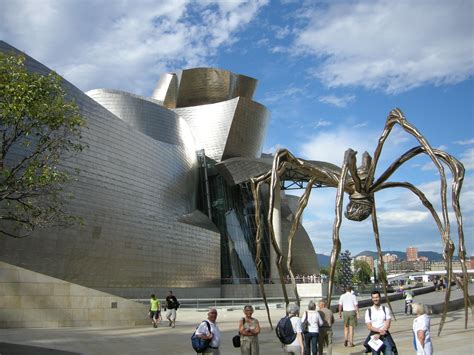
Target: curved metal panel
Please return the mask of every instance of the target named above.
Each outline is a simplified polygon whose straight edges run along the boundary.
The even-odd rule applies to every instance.
[[[172,109],[176,113],[188,122],[196,142],[197,149],[205,149],[206,155],[212,159],[219,161],[237,156],[242,157],[256,158],[260,156],[269,115],[265,107],[253,101],[243,98],[235,98],[227,101],[213,104],[182,108]]]
[[[159,101],[166,107],[171,108],[175,108],[176,106],[178,94],[178,82],[176,74],[172,73],[166,73],[161,76],[153,92],[151,97]]]
[[[117,116],[139,131],[157,140],[172,144],[186,145],[191,147],[195,145],[192,138],[188,132],[182,132],[182,127],[187,125],[176,113],[157,104],[149,99],[117,90],[103,89],[97,89],[87,92],[86,94]]]
[[[179,82],[177,107],[185,107],[202,105],[225,101],[233,98],[240,97],[252,98],[256,88],[257,80],[246,76],[232,73],[227,70],[212,68],[192,68],[194,69],[183,70]]]
[[[240,97],[236,112],[229,132],[224,151],[222,155],[222,160],[234,157],[250,157],[255,158],[260,157],[262,150],[263,144],[267,129],[267,125],[269,117],[269,111],[262,105],[246,98]]]
[[[195,139],[197,149],[205,149],[206,155],[212,159],[220,162],[235,113],[239,99],[236,98],[231,100],[224,102],[207,105],[203,105],[194,107],[178,108],[172,110],[188,123]]]

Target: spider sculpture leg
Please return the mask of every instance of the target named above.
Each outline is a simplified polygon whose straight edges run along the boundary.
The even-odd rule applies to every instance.
[[[459,199],[465,172],[464,166],[458,160],[447,153],[437,149],[432,150],[438,158],[450,168],[452,176],[452,205],[456,217],[459,242],[459,256],[461,263],[464,280],[468,280],[468,276],[465,261],[465,246],[461,211]],[[425,147],[417,146],[408,151],[392,164],[371,187],[373,192],[390,187],[403,187],[407,188],[417,195],[423,204],[431,213],[438,227],[442,239],[443,245],[448,246],[453,242],[443,239],[446,237],[443,226],[438,215],[431,204],[426,198],[423,193],[411,184],[395,182],[384,183],[396,169],[408,160],[421,153],[426,153]],[[465,311],[465,328],[467,328],[468,316],[469,307],[473,313],[468,291],[468,286],[465,281],[459,285],[463,292]],[[440,324],[440,333],[445,320],[446,314],[444,311],[442,317]],[[449,261],[447,249],[443,254],[447,264]],[[447,305],[448,300],[444,302]]]
[[[285,298],[286,307],[288,307],[289,303],[283,272],[282,265],[283,258],[281,250],[276,239],[275,232],[273,225],[273,210],[275,206],[275,195],[280,193],[280,181],[279,177],[283,172],[286,167],[286,162],[281,162],[282,159],[286,158],[287,154],[287,150],[281,150],[275,155],[272,168],[270,180],[270,192],[267,222],[272,245],[276,255],[276,263],[282,288],[284,298]]]
[[[342,220],[342,210],[344,191],[345,184],[349,169],[349,156],[354,155],[355,157],[355,152],[349,148],[345,153],[344,161],[339,182],[337,189],[336,197],[335,212],[335,220],[333,226],[333,235],[332,239],[333,243],[333,246],[330,259],[329,282],[328,287],[328,308],[330,307],[331,303],[332,294],[336,267],[336,263],[341,249],[341,245],[339,235],[340,228]]]
[[[377,220],[375,202],[375,197],[372,206],[372,211],[371,215],[374,235],[376,243],[377,250],[378,256],[378,261],[379,275],[381,276],[382,282],[383,287],[386,300],[392,315],[396,321],[396,319],[388,296],[387,289],[387,279],[385,271],[384,264],[382,256],[381,246],[379,233]]]
[[[267,300],[264,286],[263,273],[263,263],[261,258],[262,242],[262,225],[260,217],[260,189],[263,182],[256,179],[251,179],[251,185],[255,206],[255,212],[256,234],[256,265],[258,273],[260,290],[264,301],[271,330],[273,329],[269,308]]]
[[[291,267],[292,261],[292,243],[300,222],[303,211],[307,205],[312,189],[316,179],[314,176],[308,183],[306,187],[305,191],[299,200],[297,209],[288,237],[288,249],[287,266],[292,282],[294,292],[297,302],[298,306],[300,306],[300,300],[299,295],[297,289],[295,277]]]
[[[374,154],[374,158],[368,172],[367,183],[367,190],[371,189],[377,163],[381,153],[384,144],[394,125],[399,124],[406,132],[415,137],[423,148],[425,152],[431,159],[438,171],[440,176],[440,191],[443,222],[444,227],[442,239],[444,242],[444,254],[446,261],[446,265],[448,284],[445,301],[441,327],[446,313],[451,291],[452,267],[453,244],[450,238],[450,226],[447,205],[447,198],[446,193],[447,187],[446,178],[443,166],[434,151],[425,138],[412,124],[407,121],[400,109],[393,109],[388,116],[384,130],[380,138]]]

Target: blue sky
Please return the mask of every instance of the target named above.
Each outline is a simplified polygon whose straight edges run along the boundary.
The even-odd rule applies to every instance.
[[[469,0],[373,1],[189,1],[185,0],[141,1],[50,1],[0,0],[0,38],[27,53],[59,73],[84,91],[97,88],[113,88],[150,96],[160,73],[198,66],[215,66],[257,78],[260,82],[254,99],[267,106],[272,115],[263,151],[273,153],[277,147],[285,147],[301,158],[328,161],[340,165],[346,148],[353,148],[361,154],[366,150],[372,155],[389,110],[398,106],[434,147],[446,150],[464,163],[467,172],[461,199],[468,254],[474,254],[474,122],[474,47],[473,2]],[[422,250],[442,251],[442,247],[436,227],[429,214],[416,199],[405,191],[390,189],[376,194],[382,249],[403,250],[412,244]],[[316,189],[304,214],[304,224],[318,253],[330,253],[335,193],[334,189]],[[406,163],[392,179],[399,181],[410,181],[421,189],[439,210],[439,175],[427,158],[420,157]],[[341,231],[342,247],[356,253],[366,249],[375,250],[370,222],[351,222],[344,219]],[[385,146],[376,176],[396,158],[417,144],[414,138],[396,128]],[[451,212],[452,238],[457,241],[454,216]]]

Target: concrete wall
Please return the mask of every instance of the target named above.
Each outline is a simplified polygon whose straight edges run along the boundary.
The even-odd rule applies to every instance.
[[[0,261],[0,328],[43,327],[131,326],[150,323],[147,317],[148,306],[88,288],[67,282],[5,263]]]

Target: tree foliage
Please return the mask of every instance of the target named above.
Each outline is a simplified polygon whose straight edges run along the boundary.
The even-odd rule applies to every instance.
[[[369,283],[372,275],[372,272],[370,266],[366,261],[360,260],[355,260],[353,265],[354,271],[354,282],[359,283],[365,284]]]
[[[16,237],[28,235],[34,228],[42,228],[53,225],[67,225],[74,221],[74,217],[67,214],[64,209],[64,197],[63,188],[70,179],[70,174],[58,164],[76,152],[81,151],[84,147],[81,143],[81,128],[85,124],[75,103],[67,100],[65,91],[62,86],[62,79],[56,74],[43,75],[29,72],[25,67],[25,58],[22,56],[0,53],[0,133],[1,137],[0,154],[0,234]]]

